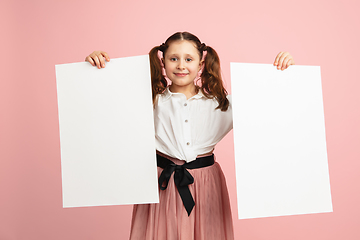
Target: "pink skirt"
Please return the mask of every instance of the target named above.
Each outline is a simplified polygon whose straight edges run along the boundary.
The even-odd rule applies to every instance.
[[[212,166],[196,169],[187,169],[194,178],[194,183],[188,186],[195,201],[195,205],[189,217],[186,211],[182,201],[174,183],[173,174],[170,179],[166,190],[159,190],[159,204],[146,204],[134,205],[131,230],[130,236],[130,240],[234,240],[232,217],[228,193],[224,175],[219,165],[216,161]],[[167,157],[176,164],[181,165],[185,163],[185,161]],[[159,177],[163,169],[158,167],[158,175]]]

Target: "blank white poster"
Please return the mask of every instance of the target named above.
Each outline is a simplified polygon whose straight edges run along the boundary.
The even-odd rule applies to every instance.
[[[98,69],[87,62],[56,65],[56,72],[60,134],[61,156],[63,203],[63,207],[98,206],[158,202],[158,192],[153,113],[149,64],[149,55],[124,58],[113,59],[102,69]]]
[[[238,206],[238,217],[242,219],[328,212],[332,212],[332,208],[326,144],[320,66],[291,66],[286,70],[280,71],[270,64],[231,63],[231,71],[234,129],[234,137]]]

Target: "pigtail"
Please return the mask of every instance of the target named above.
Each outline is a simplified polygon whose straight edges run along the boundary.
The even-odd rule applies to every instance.
[[[216,109],[221,109],[221,111],[226,111],[229,105],[229,101],[227,98],[227,92],[223,85],[221,74],[220,65],[220,60],[218,55],[214,49],[208,46],[203,43],[201,46],[201,50],[207,52],[204,62],[204,67],[203,71],[201,75],[201,89],[204,95],[209,98],[214,98],[218,101],[219,105]]]
[[[167,82],[163,75],[162,74],[162,68],[159,57],[158,56],[158,51],[161,49],[162,45],[161,46],[157,46],[151,49],[149,53],[150,61],[151,81],[152,89],[152,96],[153,102],[155,101],[157,94],[159,94],[163,93],[167,86]]]

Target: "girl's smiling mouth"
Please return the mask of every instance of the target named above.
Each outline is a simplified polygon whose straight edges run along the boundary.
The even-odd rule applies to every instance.
[[[188,73],[174,73],[175,75],[179,77],[183,77],[188,75]]]

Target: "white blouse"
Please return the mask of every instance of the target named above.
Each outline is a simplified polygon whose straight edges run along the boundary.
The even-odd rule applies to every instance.
[[[231,98],[228,97],[230,103],[227,111],[222,111],[219,109],[214,110],[218,106],[218,102],[214,99],[208,99],[200,92],[188,100],[183,93],[171,93],[168,87],[163,94],[159,94],[156,100],[154,110],[154,117],[156,141],[156,149],[160,152],[172,157],[189,162],[195,160],[198,155],[205,154],[212,151],[217,143],[232,129],[232,121]]]

